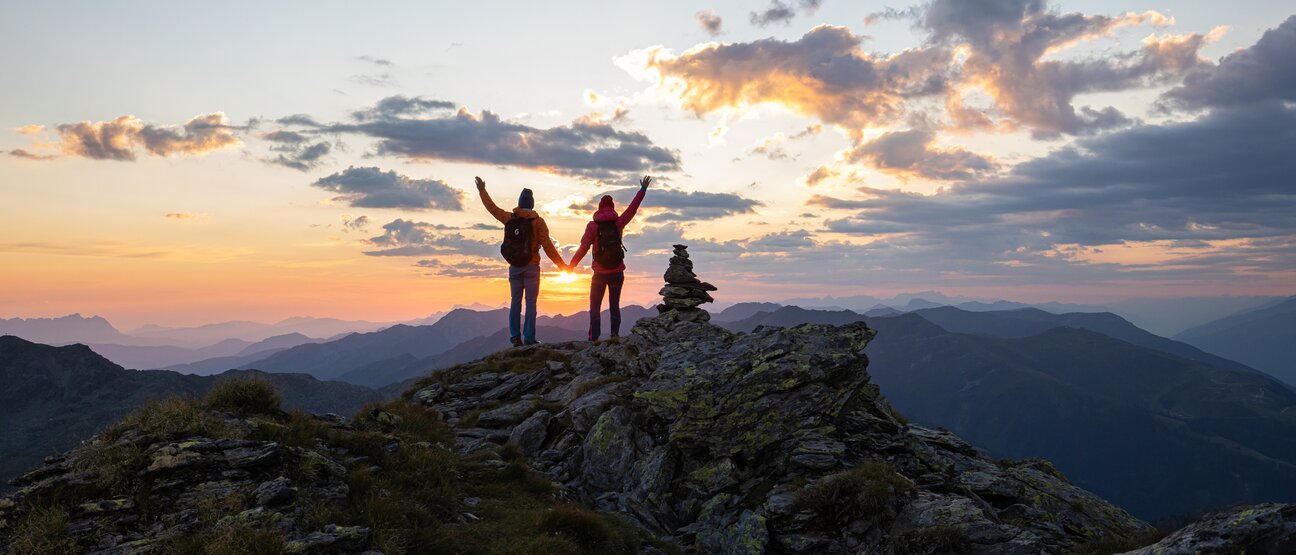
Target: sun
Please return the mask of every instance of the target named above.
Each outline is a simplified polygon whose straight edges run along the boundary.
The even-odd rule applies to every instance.
[[[578,280],[579,276],[573,273],[564,271],[565,272],[561,272],[552,278],[555,283],[565,284],[572,283]]]

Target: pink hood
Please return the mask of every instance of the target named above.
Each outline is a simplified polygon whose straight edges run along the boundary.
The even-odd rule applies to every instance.
[[[611,196],[605,195],[600,199],[599,208],[594,214],[592,219],[596,222],[601,221],[610,221],[619,219],[619,214],[616,212],[614,202]]]

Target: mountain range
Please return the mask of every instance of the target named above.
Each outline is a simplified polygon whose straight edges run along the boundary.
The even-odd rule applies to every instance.
[[[871,348],[873,379],[898,408],[917,422],[952,429],[998,457],[1050,457],[1075,481],[1114,500],[1144,518],[1157,519],[1239,501],[1292,500],[1281,492],[1296,492],[1293,470],[1296,404],[1292,388],[1239,361],[1187,343],[1152,334],[1113,313],[1053,313],[1031,307],[992,311],[1009,303],[982,303],[969,310],[910,299],[900,308],[873,305],[865,314],[849,310],[819,310],[773,303],[737,303],[713,315],[712,321],[733,331],[750,332],[762,326],[786,327],[806,323],[845,325],[863,320],[881,332]],[[401,392],[414,380],[440,369],[482,358],[508,346],[505,309],[452,311],[428,325],[397,325],[320,342],[301,335],[271,339],[231,355],[170,367],[181,372],[208,373],[254,368],[279,381],[292,374],[308,391],[324,388],[354,397],[353,406]],[[127,372],[116,366],[102,396],[132,406],[154,391],[201,391],[213,379],[168,372]],[[1197,338],[1258,325],[1263,329],[1291,313],[1285,303],[1272,303],[1251,316],[1242,315],[1202,328]],[[584,338],[587,314],[540,317],[539,337],[548,343]],[[85,434],[118,413],[92,408],[66,416],[87,423],[68,428],[67,438]],[[656,310],[632,305],[623,309],[623,331]],[[39,454],[51,451],[30,434],[17,442],[31,441]],[[51,389],[75,385],[73,379]]]
[[[396,325],[376,332],[353,334],[334,341],[301,345],[241,364],[238,368],[254,368],[271,372],[302,372],[324,379],[333,379],[373,387],[380,387],[423,375],[435,369],[479,358],[508,346],[507,309],[483,311],[456,309],[429,326]],[[580,312],[566,316],[542,316],[537,319],[537,337],[543,341],[567,341],[587,337],[588,313]],[[627,331],[635,321],[656,311],[645,307],[631,305],[622,308],[623,328]],[[609,319],[605,310],[603,323]]]
[[[1296,297],[1291,297],[1278,302],[1230,316],[1175,334],[1175,339],[1214,353],[1231,358],[1255,367],[1289,383],[1296,384]]]

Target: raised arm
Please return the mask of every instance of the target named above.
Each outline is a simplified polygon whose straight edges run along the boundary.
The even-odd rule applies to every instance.
[[[486,184],[480,177],[476,177],[475,182],[479,196],[483,204],[490,214],[502,223],[507,223],[511,216],[511,212],[501,209],[495,204],[486,190]]]
[[[632,220],[645,196],[647,189],[651,183],[652,179],[650,176],[645,176],[640,183],[640,189],[626,209],[620,215],[617,222],[618,228],[623,228]]]

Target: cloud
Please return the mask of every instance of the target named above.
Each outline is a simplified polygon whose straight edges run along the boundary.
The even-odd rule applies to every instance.
[[[21,134],[28,135],[37,135],[45,130],[45,126],[36,124],[29,125],[23,126],[15,129],[15,131]]]
[[[456,211],[463,211],[463,193],[439,180],[410,178],[392,171],[384,171],[376,167],[354,167],[316,180],[312,186],[341,194],[334,200],[342,200],[354,207],[377,208],[392,208],[408,210],[421,210],[430,209]]]
[[[361,110],[353,112],[352,115],[355,119],[363,121],[389,119],[398,117],[419,115],[441,110],[453,110],[457,107],[454,102],[416,97],[411,98],[401,95],[394,95],[379,100],[374,106]]]
[[[692,192],[662,187],[654,187],[648,191],[640,210],[648,216],[644,220],[651,222],[689,221],[712,220],[734,215],[751,214],[755,212],[755,208],[763,206],[761,202],[731,193],[715,193],[699,191]],[[614,190],[606,193],[615,199],[619,211],[626,207],[638,191],[638,186]],[[570,206],[570,210],[591,214],[597,207],[599,199],[604,195],[600,194],[590,198],[587,202]]]
[[[354,217],[348,214],[341,215],[343,231],[356,231],[365,232],[370,221],[368,217],[364,215]]]
[[[226,116],[221,111],[194,117],[182,126],[159,126],[143,122],[134,116],[126,115],[110,121],[72,123],[58,125],[55,130],[59,137],[56,154],[41,154],[19,149],[10,152],[11,155],[36,159],[48,159],[60,156],[78,156],[98,160],[135,161],[141,152],[156,156],[195,156],[242,145],[234,133],[241,128],[230,125]],[[34,131],[37,126],[26,126]]]
[[[1195,265],[1203,261],[1227,257],[1246,259],[1227,271],[1245,275],[1249,268],[1268,267],[1276,260],[1296,264],[1296,219],[1296,197],[1290,192],[1290,177],[1296,170],[1289,146],[1296,143],[1296,108],[1262,103],[1245,109],[1220,109],[1192,122],[1141,126],[1093,138],[1019,165],[1003,176],[961,184],[932,195],[864,188],[862,197],[847,200],[815,195],[807,204],[825,209],[851,211],[849,216],[826,221],[827,231],[852,235],[886,236],[870,248],[876,256],[893,249],[908,249],[913,258],[903,263],[915,267],[936,263],[950,269],[1041,279],[1040,269],[1107,268],[1102,276],[1111,279],[1121,272],[1181,265],[1180,273],[1220,271]],[[1183,249],[1185,245],[1206,246],[1189,256],[1170,257],[1168,262],[1105,266],[1092,261],[1101,259],[1101,251],[1126,245],[1161,245],[1158,249]],[[1237,253],[1263,253],[1270,259],[1239,257]]]
[[[195,218],[195,214],[188,212],[173,212],[165,214],[165,218],[175,220],[189,220]]]
[[[1267,30],[1254,46],[1225,56],[1218,65],[1199,68],[1186,76],[1183,84],[1165,93],[1161,100],[1171,106],[1194,108],[1237,106],[1269,102],[1296,102],[1296,40],[1296,16],[1291,16],[1276,28]]]
[[[54,154],[39,154],[23,149],[14,149],[9,151],[10,156],[35,160],[52,160],[60,157],[60,155]]]
[[[422,117],[410,117],[414,109],[422,112],[431,108],[428,104],[411,104],[405,99],[394,101],[388,98],[362,113],[366,115],[354,122],[319,126],[320,131],[355,134],[377,139],[376,153],[418,161],[442,160],[521,167],[596,181],[629,180],[638,175],[680,170],[681,164],[677,151],[657,146],[643,132],[618,130],[612,123],[580,118],[566,126],[539,128],[506,120],[490,110],[475,114],[464,109],[448,114],[435,113]],[[369,120],[367,114],[381,114],[377,119]]]
[[[370,256],[421,256],[454,254],[485,258],[499,257],[499,248],[497,242],[476,240],[458,233],[454,227],[400,219],[396,219],[383,226],[383,233],[366,241],[376,249],[363,252]]]
[[[374,74],[358,74],[350,76],[346,79],[354,83],[366,86],[375,87],[396,87],[398,84],[393,74],[386,72]]]
[[[395,65],[389,60],[366,55],[356,57],[357,60],[368,62],[374,65],[382,67],[391,67]]]
[[[1126,124],[1130,120],[1111,107],[1096,108],[1074,107],[1073,100],[1080,93],[1117,91],[1166,83],[1208,63],[1197,54],[1208,38],[1197,34],[1148,38],[1139,51],[1119,52],[1100,59],[1045,59],[1049,55],[1107,35],[1122,27],[1147,24],[1161,26],[1171,24],[1174,20],[1156,12],[1132,13],[1114,16],[1054,12],[1041,0],[995,0],[973,3],[950,0],[936,0],[927,5],[920,18],[920,25],[930,33],[929,43],[954,48],[965,45],[966,58],[959,68],[959,82],[966,87],[982,90],[993,99],[995,109],[1013,124],[1029,128],[1038,138],[1066,134],[1085,134]],[[953,113],[965,108],[960,101],[948,102]],[[977,126],[984,127],[985,121],[979,120]]]
[[[424,259],[416,262],[415,266],[428,270],[427,274],[448,277],[498,278],[507,275],[501,263],[488,263],[470,260],[460,260],[456,262],[450,263],[434,259]]]
[[[715,10],[709,9],[708,10],[700,11],[695,14],[695,18],[700,27],[709,35],[713,37],[720,35],[723,31],[722,27],[723,23],[722,18],[716,14]]]
[[[279,154],[275,157],[262,160],[268,163],[283,166],[305,172],[323,163],[323,158],[332,151],[332,145],[324,141],[317,141],[301,133],[287,130],[279,130],[262,134],[261,138],[275,144],[270,149]]]
[[[782,0],[771,0],[770,5],[763,11],[750,13],[749,19],[753,25],[764,27],[774,23],[788,24],[797,15],[796,8],[789,2]],[[822,0],[798,0],[799,7],[808,15],[817,11],[822,4]]]
[[[905,131],[889,132],[856,147],[849,154],[851,161],[862,161],[883,172],[906,177],[919,177],[938,180],[962,180],[993,172],[999,166],[993,159],[967,151],[961,147],[943,149],[935,145],[935,132],[914,129]]]
[[[1120,28],[1138,25],[1168,26],[1174,20],[1156,12],[1112,16],[1057,12],[1040,0],[990,0],[983,2],[936,0],[918,9],[896,13],[914,19],[926,34],[923,45],[887,55],[862,50],[862,38],[844,27],[818,26],[796,41],[765,39],[745,43],[701,44],[676,56],[659,46],[638,51],[622,59],[632,71],[647,70],[660,88],[678,99],[684,107],[700,115],[726,109],[741,109],[769,102],[841,127],[858,140],[863,129],[891,126],[929,109],[927,99],[942,98],[950,128],[967,130],[1011,130],[1025,127],[1038,137],[1088,134],[1129,124],[1132,120],[1110,106],[1075,106],[1075,97],[1085,93],[1120,91],[1171,83],[1190,72],[1211,65],[1197,53],[1218,34],[1150,36],[1138,50],[1116,52],[1099,59],[1061,56],[1076,45],[1108,36]],[[978,90],[990,98],[992,106],[976,106],[966,103]],[[789,4],[775,0],[769,14],[792,14]]]
[[[816,117],[824,122],[855,130],[892,124],[903,114],[906,99],[941,94],[946,88],[946,76],[942,70],[948,61],[948,54],[936,49],[913,49],[886,57],[875,56],[859,48],[862,38],[844,27],[820,25],[795,41],[764,39],[746,43],[702,44],[676,56],[659,46],[636,52],[622,61],[628,64],[638,62],[653,75],[661,88],[679,99],[684,107],[700,115],[728,108],[743,108],[766,103],[783,105],[798,114]]]
[[[789,155],[783,147],[788,142],[819,134],[823,128],[821,124],[813,124],[789,137],[781,132],[763,138],[755,145],[747,150],[747,154],[763,156],[771,160],[792,160],[797,156]]]

